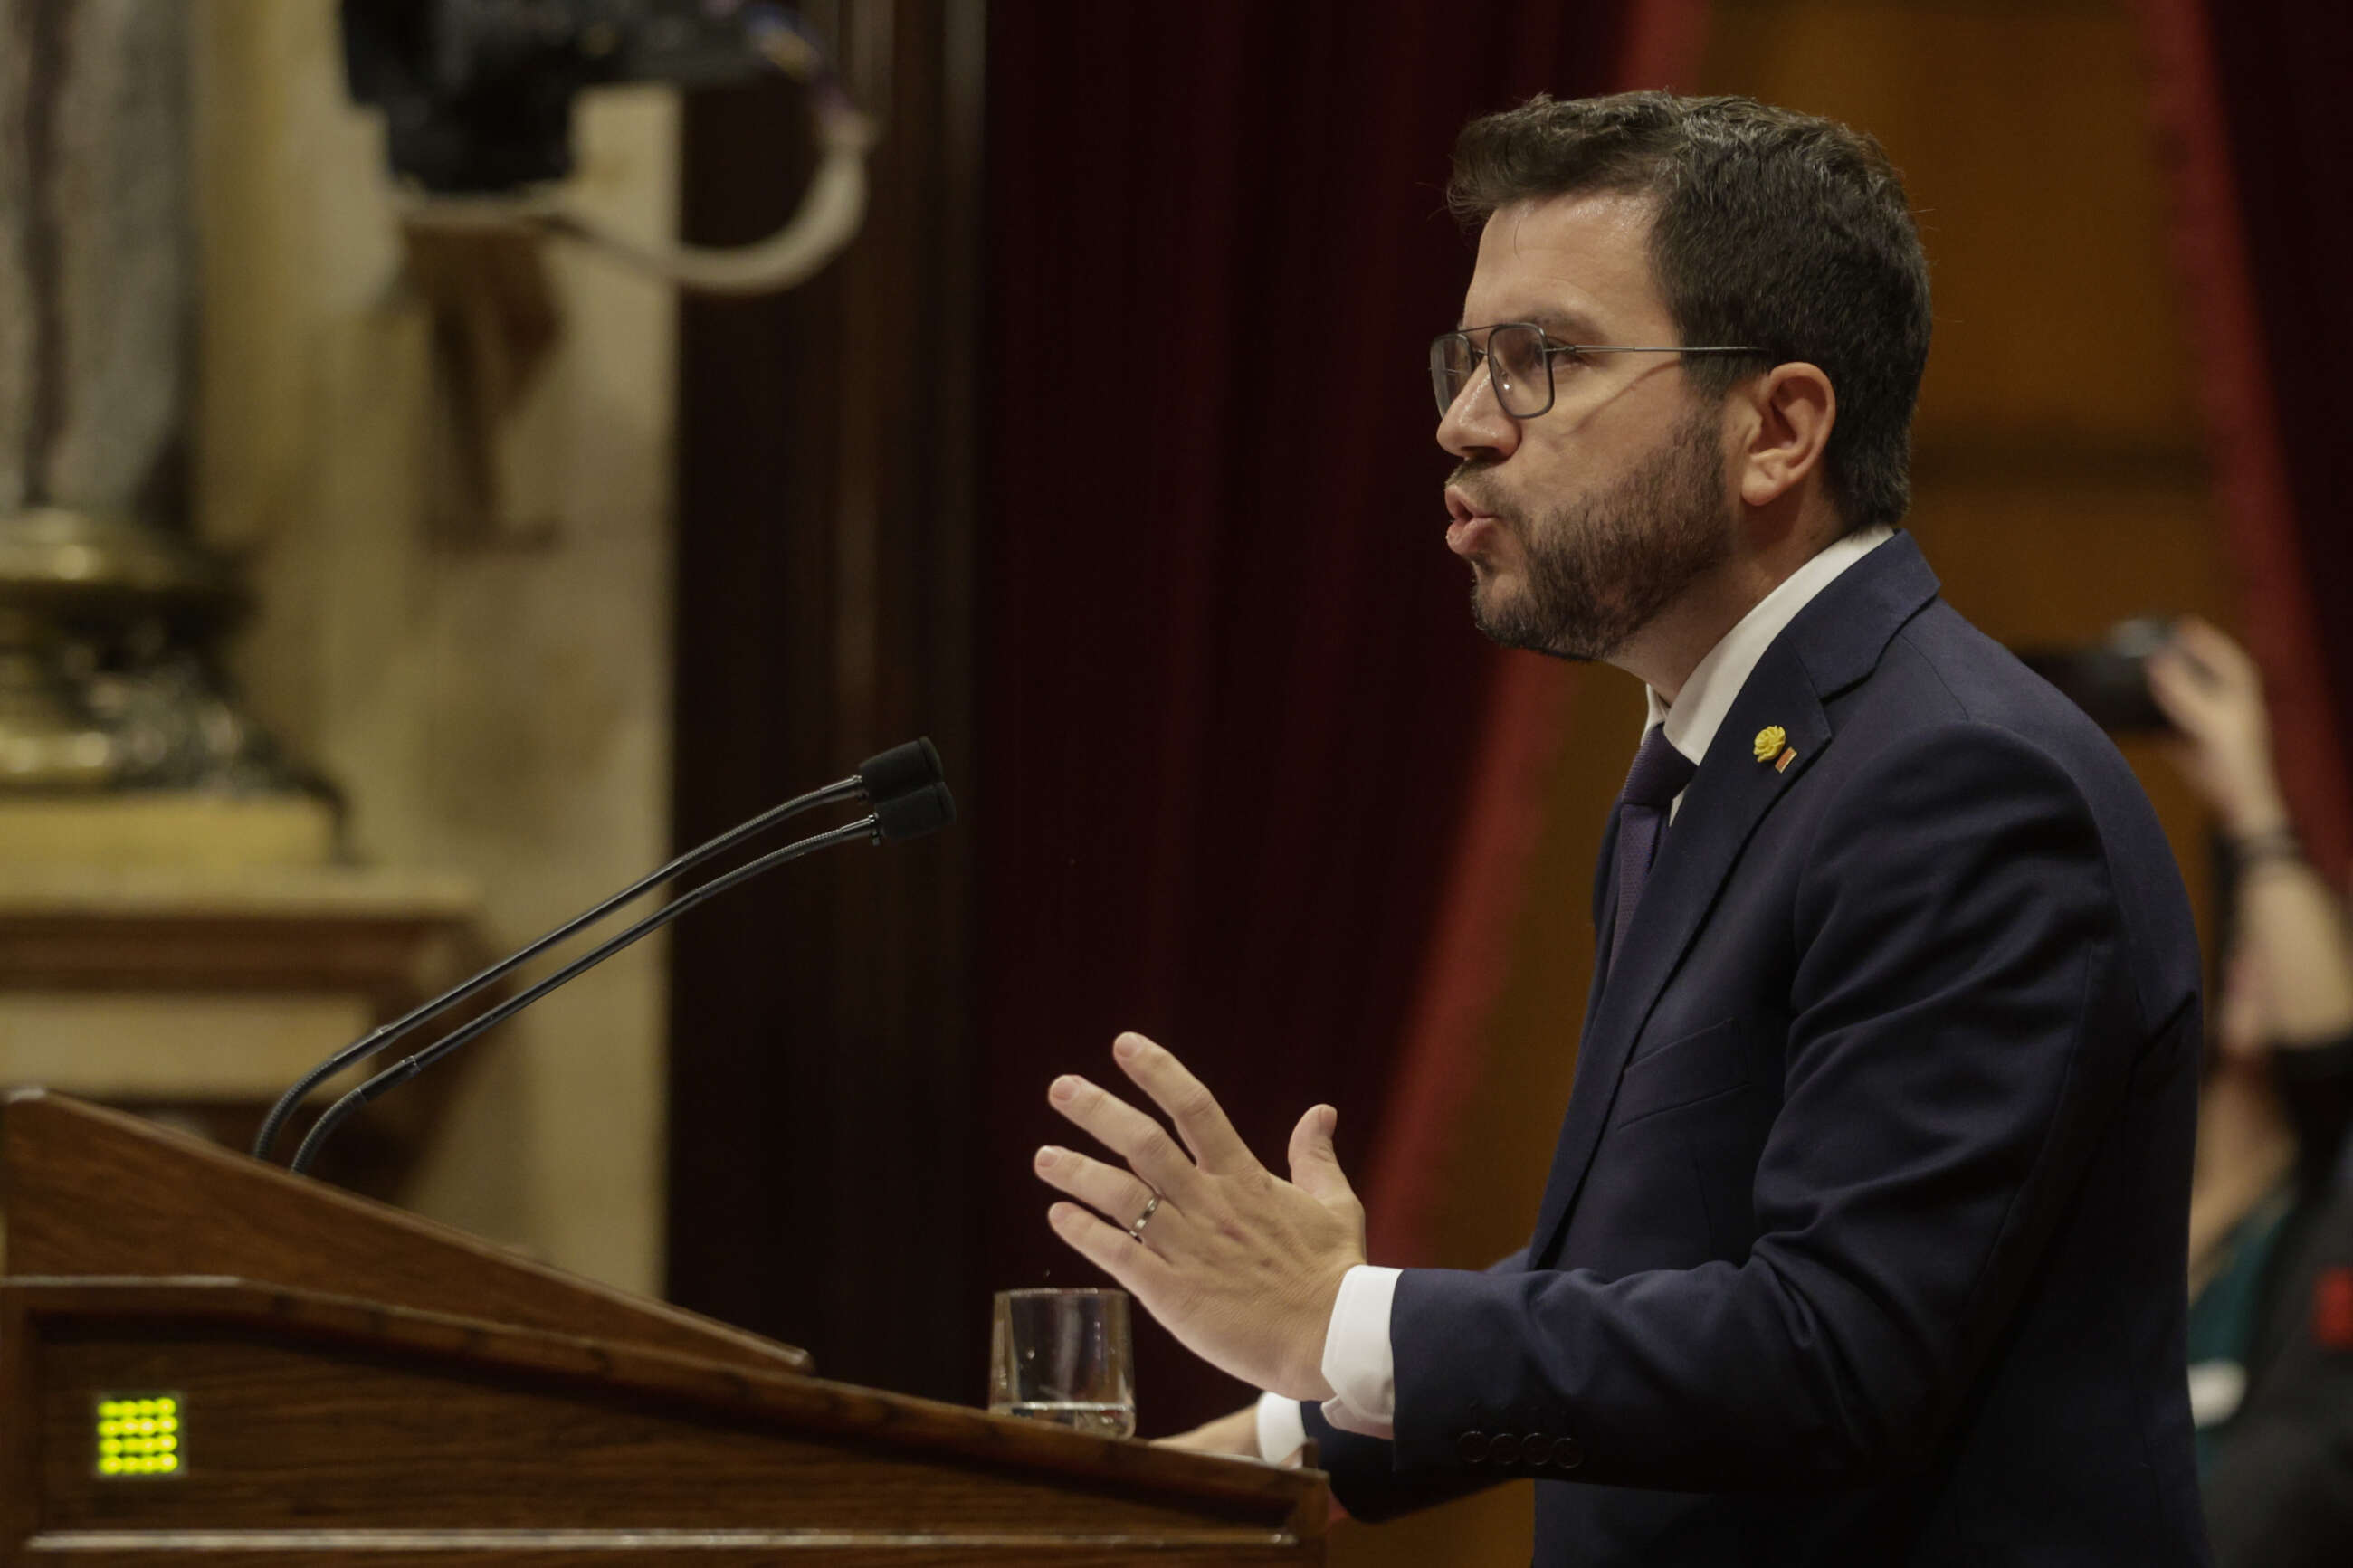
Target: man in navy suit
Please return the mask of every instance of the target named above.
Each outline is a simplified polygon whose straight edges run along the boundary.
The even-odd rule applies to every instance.
[[[1461,326],[1432,347],[1454,551],[1471,563],[1478,624],[1508,645],[1619,666],[1646,682],[1652,717],[1612,820],[1593,891],[1599,954],[1574,1089],[1527,1248],[1485,1273],[1375,1268],[1320,1105],[1293,1134],[1290,1183],[1258,1165],[1203,1087],[1158,1045],[1123,1035],[1113,1055],[1178,1132],[1080,1077],[1057,1079],[1051,1101],[1124,1162],[1041,1149],[1039,1175],[1081,1202],[1054,1205],[1050,1223],[1200,1354],[1271,1393],[1191,1442],[1278,1460],[1312,1435],[1347,1508],[1373,1520],[1509,1478],[1535,1477],[1539,1563],[2203,1563],[2184,1373],[2185,1226],[2200,1030],[2195,937],[2179,878],[2143,793],[2096,728],[1939,600],[1936,578],[1899,524],[1908,501],[1908,424],[1930,336],[1926,270],[1899,182],[1874,143],[1834,123],[1742,100],[1641,94],[1567,103],[1539,99],[1465,129],[1450,197],[1482,235]]]

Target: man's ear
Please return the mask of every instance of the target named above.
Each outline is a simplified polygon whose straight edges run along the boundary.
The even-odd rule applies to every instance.
[[[1820,468],[1836,416],[1836,396],[1828,374],[1810,363],[1793,362],[1776,365],[1748,394],[1757,418],[1745,450],[1740,454],[1739,486],[1742,500],[1750,507],[1766,508],[1788,494]]]

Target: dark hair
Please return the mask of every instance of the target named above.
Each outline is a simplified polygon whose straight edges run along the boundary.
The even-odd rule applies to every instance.
[[[1899,521],[1909,506],[1909,427],[1932,331],[1927,268],[1899,176],[1876,142],[1839,123],[1736,97],[1685,98],[1649,91],[1567,101],[1540,96],[1468,123],[1456,142],[1447,204],[1466,226],[1476,227],[1499,209],[1525,200],[1604,190],[1650,195],[1657,202],[1650,248],[1653,274],[1684,342],[1758,344],[1778,363],[1808,361],[1827,373],[1839,404],[1824,461],[1831,495],[1849,531]],[[1717,396],[1755,371],[1754,362],[1733,355],[1686,360],[1695,385]]]

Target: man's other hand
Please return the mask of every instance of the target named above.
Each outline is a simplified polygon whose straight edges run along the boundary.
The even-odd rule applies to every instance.
[[[1257,1406],[1253,1404],[1180,1434],[1155,1440],[1155,1446],[1203,1453],[1257,1460],[1262,1458],[1259,1447]],[[1290,1456],[1277,1456],[1274,1462],[1281,1462]]]
[[[1182,1147],[1155,1119],[1076,1075],[1056,1079],[1048,1096],[1053,1108],[1123,1158],[1124,1168],[1051,1145],[1039,1150],[1034,1165],[1041,1179],[1082,1202],[1052,1205],[1048,1218],[1060,1237],[1111,1275],[1189,1350],[1245,1383],[1293,1398],[1324,1400],[1333,1395],[1320,1368],[1324,1341],[1344,1275],[1366,1260],[1363,1209],[1337,1164],[1331,1140],[1337,1112],[1320,1104],[1305,1112],[1290,1139],[1291,1182],[1274,1176],[1251,1155],[1210,1093],[1173,1055],[1143,1036],[1128,1033],[1115,1040],[1113,1055],[1124,1071],[1175,1122]]]

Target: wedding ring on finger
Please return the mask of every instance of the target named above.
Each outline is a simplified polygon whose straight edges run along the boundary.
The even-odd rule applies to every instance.
[[[1127,1229],[1131,1240],[1138,1243],[1142,1241],[1144,1230],[1162,1204],[1161,1194],[1155,1193],[1142,1212]]]

